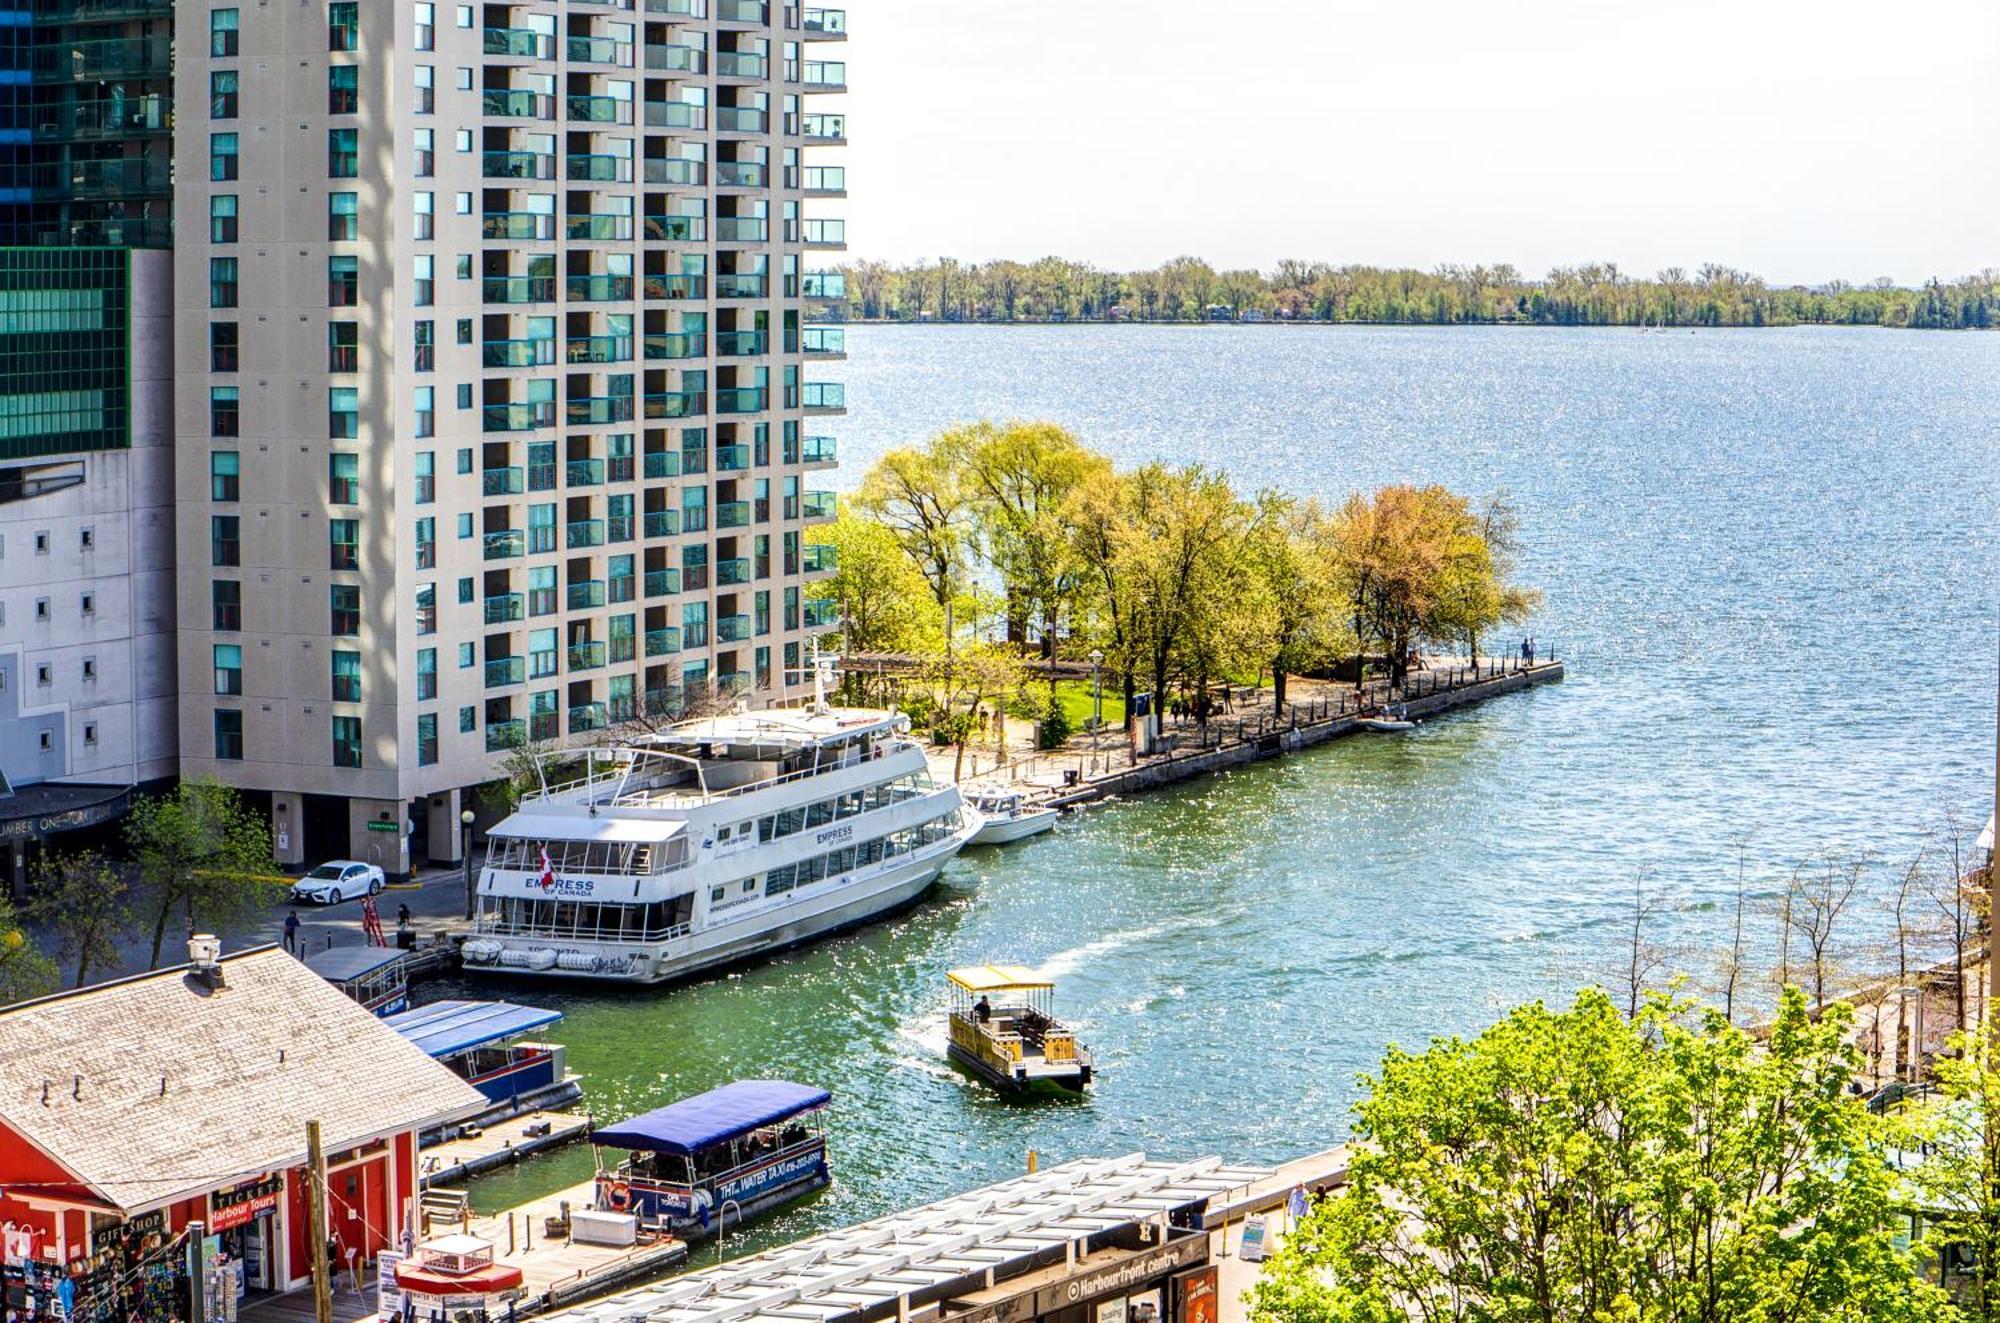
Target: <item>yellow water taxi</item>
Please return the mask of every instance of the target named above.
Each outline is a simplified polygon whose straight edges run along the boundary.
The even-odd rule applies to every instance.
[[[1077,1040],[1074,1031],[1055,1018],[1051,1012],[1054,984],[1024,967],[987,964],[948,972],[950,994],[948,1055],[963,1068],[1000,1091],[1017,1094],[1046,1093],[1081,1095],[1091,1083],[1093,1070],[1090,1054]]]

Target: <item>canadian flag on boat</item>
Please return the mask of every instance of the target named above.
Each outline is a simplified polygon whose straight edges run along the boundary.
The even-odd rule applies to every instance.
[[[539,881],[540,886],[545,890],[552,890],[556,880],[552,863],[545,843],[540,850],[541,875]]]

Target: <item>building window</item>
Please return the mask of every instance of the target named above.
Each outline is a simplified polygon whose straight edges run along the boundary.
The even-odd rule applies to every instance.
[[[351,128],[335,128],[328,131],[328,176],[332,178],[354,178],[358,176],[358,130]]]
[[[335,715],[331,720],[333,765],[342,768],[360,768],[362,764],[361,721],[359,717]]]
[[[415,616],[417,635],[429,635],[437,632],[437,612],[435,584],[423,584],[418,586],[415,597],[416,605]]]
[[[210,435],[219,438],[232,438],[239,435],[239,388],[232,386],[212,386],[210,390]]]
[[[214,629],[218,631],[237,631],[241,629],[241,585],[238,581],[226,580],[214,580],[211,585],[212,619]]]
[[[85,681],[95,681],[98,677],[97,663],[95,657],[86,657],[82,663],[82,676]]]
[[[476,652],[475,645],[470,642],[464,642],[459,645],[458,664],[461,669],[468,669],[476,665]]]
[[[428,438],[435,435],[435,387],[423,386],[414,389],[414,409],[415,429],[414,434],[416,438]]]
[[[335,637],[358,637],[360,622],[360,589],[358,585],[335,584],[329,586],[330,618],[330,634]]]
[[[336,452],[329,455],[329,501],[334,504],[349,505],[358,504],[358,454]]]
[[[218,309],[233,308],[238,304],[238,260],[233,257],[216,257],[209,260],[210,281],[210,307]]]
[[[211,516],[211,564],[220,567],[238,566],[240,562],[240,522],[237,516]]]
[[[460,512],[457,517],[457,535],[460,540],[470,540],[474,535],[474,515],[470,512]],[[461,600],[470,601],[471,579],[462,580],[464,590]]]
[[[211,370],[217,372],[234,372],[238,370],[238,324],[234,322],[212,322],[210,326]]]
[[[477,716],[475,706],[468,705],[460,707],[459,714],[459,729],[461,733],[467,733],[475,731],[477,727]]]
[[[456,452],[456,471],[461,475],[470,475],[473,471],[473,450],[469,447],[461,447]]]
[[[416,696],[418,701],[433,701],[437,696],[438,683],[437,670],[437,652],[435,648],[425,648],[417,651],[416,684]]]
[[[414,459],[415,490],[412,498],[415,504],[429,504],[435,501],[436,493],[435,470],[435,451],[416,452]]]
[[[333,256],[328,259],[328,293],[329,307],[350,307],[358,305],[358,259],[353,256]]]
[[[235,502],[239,500],[240,456],[237,451],[217,451],[211,453],[211,500],[219,502]]]
[[[329,371],[335,373],[355,373],[358,369],[358,323],[349,321],[335,321],[328,324]]]
[[[439,757],[437,714],[424,712],[417,717],[417,759],[420,766],[436,765]]]
[[[359,519],[331,519],[329,523],[329,569],[343,571],[358,570]]]
[[[462,346],[472,345],[474,325],[472,318],[461,318],[456,320],[455,327],[455,333],[456,343]]]
[[[330,114],[353,114],[358,112],[358,65],[334,65],[328,69],[328,110]]]
[[[415,49],[421,51],[427,51],[435,49],[435,6],[431,3],[419,3],[414,6],[415,22],[415,33],[414,37]]]
[[[435,322],[430,320],[423,320],[415,322],[414,333],[414,369],[419,372],[429,372],[435,369]]]
[[[358,387],[330,387],[328,411],[329,427],[329,437],[333,439],[357,439],[359,435],[358,414]]]
[[[217,760],[230,761],[241,761],[244,756],[243,744],[242,715],[241,711],[217,709],[213,713],[214,756]]]
[[[217,120],[235,119],[238,113],[238,73],[234,70],[214,70],[210,75],[211,118]]]
[[[210,45],[212,58],[228,58],[238,55],[239,9],[229,8],[213,10],[210,15]]]
[[[432,114],[435,108],[435,97],[436,73],[435,66],[418,64],[415,68],[415,82],[416,94],[413,113],[422,114]]]
[[[98,728],[96,722],[86,722],[83,728],[83,742],[86,747],[96,746]]]
[[[469,576],[458,579],[458,588],[457,599],[460,604],[471,604],[475,599],[475,580]]]
[[[421,241],[433,240],[435,236],[434,216],[435,210],[435,194],[431,192],[416,192],[413,199],[413,239]]]
[[[360,702],[362,697],[361,656],[358,651],[334,650],[330,653],[331,663],[331,698],[338,702]]]
[[[462,382],[457,385],[455,398],[457,409],[466,410],[472,408],[473,391],[470,383]]]
[[[94,593],[85,592],[80,597],[80,611],[82,615],[87,616],[95,615],[95,597]]]
[[[238,197],[232,194],[217,194],[210,197],[211,229],[211,242],[218,244],[236,243],[238,236]]]
[[[211,181],[231,181],[238,178],[238,135],[233,132],[211,134]]]
[[[329,194],[328,205],[328,239],[335,242],[349,242],[358,240],[358,194],[351,192],[334,192]]]
[[[424,517],[415,521],[414,532],[415,563],[417,570],[434,569],[436,562],[435,517]]]
[[[414,257],[415,275],[413,290],[413,304],[423,308],[434,304],[435,267],[435,257],[428,254],[421,254]]]
[[[416,128],[413,134],[414,160],[414,176],[420,178],[432,177],[435,172],[435,130],[428,128]]]
[[[328,50],[335,52],[352,52],[358,50],[358,0],[333,0],[328,7]]]
[[[242,647],[235,644],[215,644],[213,648],[214,694],[239,697],[243,692],[242,667]]]

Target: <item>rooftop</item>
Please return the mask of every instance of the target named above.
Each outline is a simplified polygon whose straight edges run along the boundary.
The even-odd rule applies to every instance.
[[[306,1122],[319,1119],[328,1152],[476,1112],[487,1105],[483,1096],[294,958],[271,947],[222,959],[220,986],[210,986],[189,967],[173,968],[0,1009],[0,1120],[34,1144],[104,1202],[129,1214],[304,1161]]]
[[[551,1323],[732,1323],[746,1318],[818,1323],[892,1310],[900,1300],[915,1304],[967,1295],[984,1287],[989,1269],[999,1280],[1021,1275],[1047,1262],[1047,1253],[1119,1226],[1154,1219],[1266,1177],[1262,1169],[1226,1166],[1217,1157],[1171,1163],[1133,1154],[1118,1158],[1074,1161],[937,1202],[549,1316]]]

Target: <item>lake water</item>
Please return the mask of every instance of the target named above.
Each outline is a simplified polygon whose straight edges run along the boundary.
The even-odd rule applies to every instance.
[[[846,381],[853,414],[837,424],[848,487],[881,451],[967,418],[1052,417],[1123,462],[1197,460],[1238,480],[1328,498],[1391,481],[1439,482],[1468,493],[1511,492],[1528,542],[1522,577],[1547,593],[1533,632],[1572,663],[1568,681],[1427,724],[1408,738],[1354,740],[1095,812],[1050,838],[962,858],[932,901],[900,919],[730,976],[661,994],[592,997],[538,986],[509,991],[569,1012],[560,1034],[600,1116],[618,1117],[737,1077],[775,1075],[822,1083],[838,1094],[834,1190],[765,1226],[746,1243],[771,1243],[1019,1172],[1029,1148],[1056,1159],[1136,1150],[1270,1162],[1342,1138],[1357,1076],[1387,1044],[1476,1029],[1510,1003],[1568,993],[1614,961],[1633,882],[1643,872],[1678,902],[1658,933],[1693,975],[1711,970],[1734,897],[1739,839],[1761,893],[1812,851],[1869,850],[1881,883],[1948,808],[1982,819],[1990,806],[2000,545],[2000,335],[1819,330],[1642,334],[1627,330],[1211,327],[859,328],[849,330],[850,361],[812,374]],[[943,1065],[942,971],[993,958],[1047,969],[1103,1066],[1088,1103],[1025,1108],[996,1100]],[[558,1188],[589,1173],[587,1149],[486,1179],[473,1190],[482,1209]],[[1855,936],[1886,923],[1871,904],[1854,910]]]

